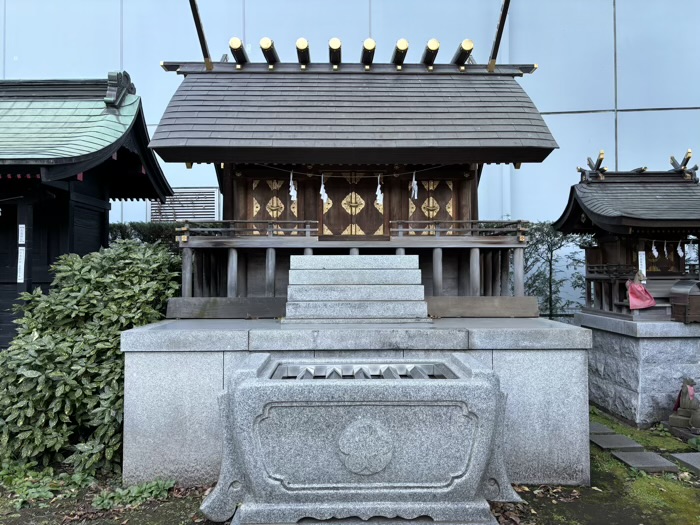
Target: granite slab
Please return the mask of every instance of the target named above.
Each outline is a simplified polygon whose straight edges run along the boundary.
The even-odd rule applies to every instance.
[[[615,434],[615,432],[605,425],[595,422],[591,422],[589,427],[590,431],[590,434],[595,435],[606,435]]]
[[[639,444],[631,439],[617,434],[611,435],[590,435],[590,441],[604,450],[632,452],[643,452],[644,448]]]
[[[695,475],[700,476],[700,452],[693,452],[691,453],[683,453],[671,454],[671,456],[681,464],[685,468],[689,470],[695,474]]]
[[[310,256],[292,255],[290,258],[290,269],[294,270],[301,269],[314,269],[318,270],[327,269],[415,269],[419,268],[419,260],[418,255],[395,255],[391,256],[383,255],[314,255]]]
[[[613,451],[612,455],[627,465],[632,468],[650,473],[667,472],[678,472],[678,468],[675,464],[656,453],[647,451],[639,452],[633,452]]]

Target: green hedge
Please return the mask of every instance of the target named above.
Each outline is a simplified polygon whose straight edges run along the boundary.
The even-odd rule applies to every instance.
[[[171,222],[129,222],[127,223],[114,223],[110,224],[109,229],[110,244],[118,240],[126,240],[130,239],[153,244],[160,243],[166,246],[172,251],[178,253],[178,245],[175,239],[177,234],[176,229],[182,224]]]
[[[118,470],[121,456],[123,405],[123,358],[119,349],[120,331],[162,319],[168,299],[178,290],[179,258],[163,246],[131,241],[116,241],[112,247],[82,257],[72,254],[61,256],[53,268],[55,278],[47,296],[38,289],[22,296],[18,334],[7,351],[0,353],[0,459],[47,465],[65,461],[78,471],[93,472],[97,469]]]

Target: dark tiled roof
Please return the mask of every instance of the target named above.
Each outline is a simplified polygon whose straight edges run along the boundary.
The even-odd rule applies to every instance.
[[[692,173],[684,180],[684,173],[668,172],[648,172],[644,173],[605,173],[605,181],[593,182],[583,182],[572,186],[566,210],[554,224],[556,228],[566,232],[581,232],[594,225],[604,230],[614,232],[625,232],[632,228],[660,228],[667,227],[700,228],[700,186]],[[589,219],[587,227],[580,221],[582,212]]]
[[[453,67],[444,67],[428,73],[422,65],[407,66],[399,73],[392,67],[375,66],[371,72],[347,64],[335,72],[325,67],[300,71],[298,65],[285,64],[270,72],[265,65],[251,64],[236,72],[232,65],[217,65],[213,72],[190,71],[173,97],[150,144],[167,161],[306,162],[358,163],[364,160],[357,155],[365,154],[374,162],[420,162],[516,162],[541,161],[557,146],[538,110],[511,74],[460,73]]]

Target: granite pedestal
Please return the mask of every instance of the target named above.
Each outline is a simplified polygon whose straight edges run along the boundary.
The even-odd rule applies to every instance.
[[[507,396],[505,424],[505,463],[512,482],[539,484],[589,484],[588,404],[587,353],[591,343],[589,330],[541,319],[435,319],[433,323],[315,325],[311,324],[282,324],[277,320],[180,320],[164,321],[122,333],[122,350],[125,355],[124,483],[131,484],[157,479],[174,479],[183,485],[212,484],[218,477],[222,455],[222,426],[216,399],[249,355],[263,352],[278,360],[317,358],[446,360],[455,352],[475,359],[498,375],[502,392]]]
[[[700,324],[686,324],[670,321],[632,321],[579,312],[576,316],[576,324],[591,329],[593,334],[593,346],[589,355],[590,400],[605,410],[642,428],[667,420],[672,411],[684,377],[700,378]]]

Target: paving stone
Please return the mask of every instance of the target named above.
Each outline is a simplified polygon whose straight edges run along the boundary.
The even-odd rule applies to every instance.
[[[700,476],[700,452],[695,452],[691,453],[682,453],[672,454],[671,456],[676,460],[684,467],[691,471],[696,475]]]
[[[606,435],[603,434],[599,435],[591,435],[589,440],[604,450],[609,450],[633,452],[643,452],[644,448],[636,442],[625,436],[617,435],[618,434]]]
[[[591,435],[598,435],[615,434],[615,432],[608,427],[599,423],[595,422],[591,422],[589,427],[589,431]]]
[[[643,451],[645,452],[629,452],[613,451],[612,455],[630,467],[650,473],[665,472],[678,472],[678,467],[673,463],[667,460],[658,454],[653,452]]]

